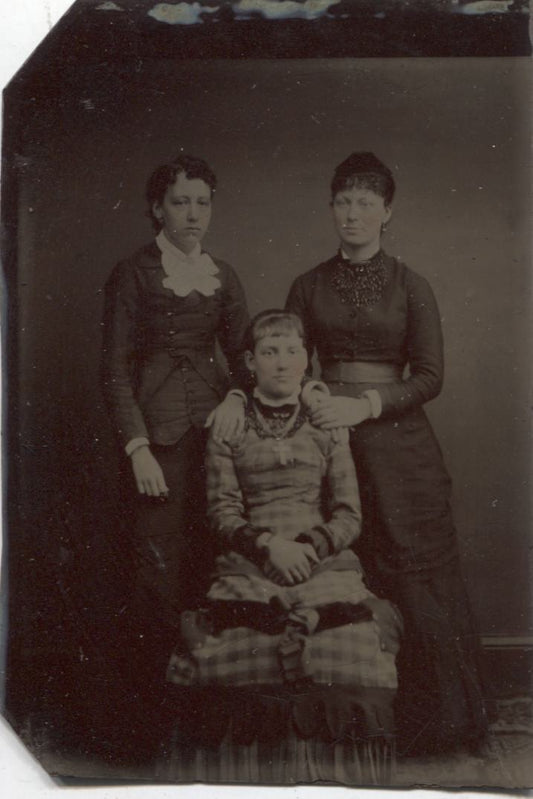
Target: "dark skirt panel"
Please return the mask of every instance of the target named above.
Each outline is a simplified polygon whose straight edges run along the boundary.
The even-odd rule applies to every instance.
[[[132,671],[128,658],[133,658],[135,667],[129,679],[134,679],[139,695],[147,697],[147,707],[152,702],[157,705],[159,695],[166,691],[165,674],[170,654],[179,636],[181,611],[199,603],[205,595],[214,566],[215,551],[206,521],[205,472],[205,431],[190,428],[178,443],[170,446],[152,445],[151,450],[162,468],[169,491],[168,500],[137,495],[132,498],[137,504],[136,520],[130,532],[130,550],[131,568],[129,592],[116,629],[127,657],[125,667]]]
[[[399,754],[410,755],[441,751],[480,743],[486,734],[488,724],[479,661],[480,648],[460,567],[456,532],[450,508],[451,481],[444,465],[439,445],[423,409],[419,408],[400,416],[370,420],[358,426],[351,434],[351,445],[358,476],[363,514],[363,531],[354,547],[362,562],[368,587],[378,595],[396,604],[403,616],[405,624],[404,637],[398,658],[399,686],[396,708]],[[337,383],[330,386],[332,393],[356,397],[369,386]]]
[[[156,602],[159,624],[167,620],[171,626],[179,626],[180,611],[197,605],[205,595],[214,567],[215,551],[214,542],[208,530],[206,489],[205,454],[207,431],[191,427],[176,444],[168,446],[151,445],[152,452],[162,468],[169,491],[167,499],[137,496],[138,512],[135,526],[132,534],[136,558],[135,582],[139,596],[150,596],[148,615],[153,621]]]
[[[368,567],[381,572],[392,573],[417,571],[448,561],[457,554],[457,538],[450,507],[451,481],[444,465],[439,445],[422,408],[401,416],[369,421],[358,426],[351,436],[351,444],[362,496],[363,508],[363,530],[359,544],[362,551],[367,552]]]
[[[300,738],[316,738],[326,741],[384,739],[392,741],[394,737],[394,720],[392,708],[395,694],[395,689],[363,686],[329,686],[311,683],[294,686],[259,684],[246,687],[173,687],[176,697],[181,696],[181,713],[177,719],[177,735],[182,744],[218,747],[229,732],[235,743],[248,746],[255,741],[272,742],[286,734],[289,727]]]
[[[399,753],[406,755],[435,752],[468,746],[474,749],[482,742],[487,732],[488,722],[485,701],[487,691],[482,679],[480,661],[480,646],[473,622],[469,602],[458,560],[454,559],[446,564],[419,572],[391,576],[381,582],[380,588],[402,611],[405,626],[404,639],[398,656],[399,688],[396,706]]]

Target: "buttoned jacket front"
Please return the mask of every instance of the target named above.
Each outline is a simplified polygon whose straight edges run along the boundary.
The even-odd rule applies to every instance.
[[[161,253],[156,243],[152,242],[115,267],[105,287],[102,372],[104,394],[120,440],[125,445],[134,438],[145,437],[156,444],[172,444],[179,440],[191,426],[202,427],[210,410],[223,398],[229,378],[216,357],[217,340],[227,361],[230,378],[236,381],[243,380],[242,342],[249,320],[244,292],[237,276],[231,266],[213,257],[220,285],[210,297],[193,290],[183,298],[162,284],[165,274],[161,262]]]

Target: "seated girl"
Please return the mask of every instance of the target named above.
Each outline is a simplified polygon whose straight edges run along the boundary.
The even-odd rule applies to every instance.
[[[181,716],[177,721],[179,745],[174,749],[173,766],[178,779],[210,779],[285,783],[321,779],[353,783],[385,780],[393,749],[393,702],[397,685],[395,662],[401,624],[396,609],[367,590],[358,558],[350,548],[360,531],[361,519],[358,488],[348,440],[312,426],[299,398],[307,361],[301,322],[295,314],[279,311],[265,311],[251,323],[246,340],[246,363],[257,384],[246,408],[244,432],[229,444],[210,438],[207,455],[209,519],[221,546],[214,577],[203,608],[182,613],[182,642],[171,657],[167,678],[182,689]]]

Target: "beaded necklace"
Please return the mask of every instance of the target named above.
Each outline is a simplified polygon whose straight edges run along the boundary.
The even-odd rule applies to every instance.
[[[293,436],[306,420],[306,413],[300,405],[275,408],[264,406],[256,401],[248,405],[246,416],[247,427],[252,428],[261,439],[273,438],[272,450],[277,454],[281,467],[292,463],[294,459],[290,443],[287,439]]]
[[[387,280],[384,253],[380,249],[371,259],[353,264],[339,255],[331,271],[331,284],[338,293],[343,304],[348,304],[359,308],[374,305],[381,300]]]

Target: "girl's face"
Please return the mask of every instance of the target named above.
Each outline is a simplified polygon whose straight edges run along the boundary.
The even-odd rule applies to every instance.
[[[153,206],[153,213],[161,221],[164,233],[173,244],[188,255],[204,237],[208,229],[211,217],[211,188],[201,179],[189,179],[181,172],[174,183],[168,187],[161,203],[156,202]]]
[[[348,252],[367,250],[371,255],[379,249],[382,225],[389,221],[391,214],[391,208],[385,205],[383,197],[369,189],[355,186],[343,190],[337,193],[332,202],[332,208],[334,223],[339,236],[343,245]]]
[[[294,394],[300,386],[306,370],[308,360],[307,353],[302,340],[295,330],[281,335],[272,335],[261,338],[257,343],[253,354],[248,351],[245,356],[248,369],[256,375],[257,386],[263,395],[271,399],[280,399],[287,398]]]

